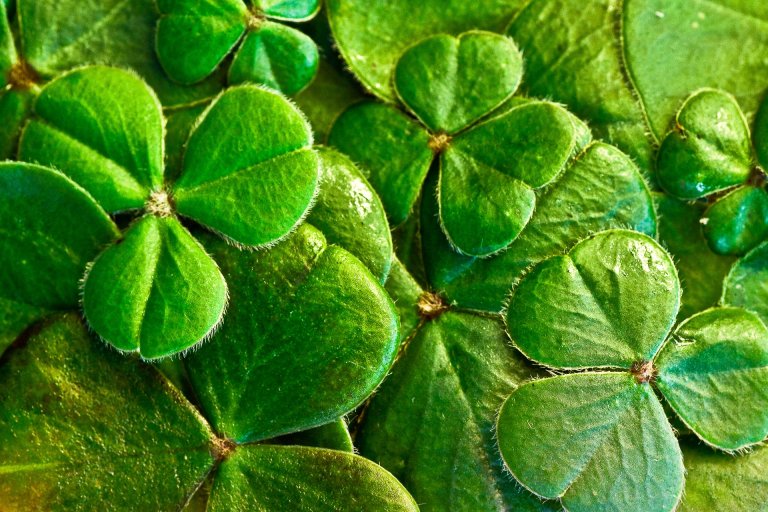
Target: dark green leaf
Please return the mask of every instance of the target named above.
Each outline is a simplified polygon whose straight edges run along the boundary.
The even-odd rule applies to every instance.
[[[242,0],[156,0],[161,15],[157,22],[156,41],[158,58],[164,69],[172,79],[185,84],[192,84],[204,79],[212,73],[240,39],[247,29],[248,9]]]
[[[499,106],[515,92],[522,77],[523,67],[522,56],[511,39],[489,32],[471,31],[455,37],[448,35],[440,35],[429,38],[408,49],[400,58],[394,71],[394,84],[399,98],[431,131],[438,132],[455,133],[470,125]]]
[[[372,462],[352,454],[325,449],[291,446],[253,445],[240,448],[218,468],[208,508],[212,512],[243,512],[255,510],[288,510],[300,512],[351,511],[362,510],[376,512],[418,511],[418,507],[405,489],[387,472]]]
[[[16,63],[18,59],[13,34],[11,30],[7,13],[7,9],[4,3],[0,1],[0,88],[5,88],[9,82],[9,74]]]
[[[309,222],[323,232],[328,242],[343,247],[363,262],[383,284],[386,280],[393,258],[392,239],[381,200],[360,171],[348,157],[330,148],[321,148],[319,152],[322,171],[320,190],[316,204],[308,218]]]
[[[760,316],[764,323],[768,324],[768,243],[763,243],[735,263],[728,274],[724,282],[722,300],[724,304],[740,307],[753,311]]]
[[[711,252],[703,235],[700,220],[703,215],[705,207],[699,203],[687,203],[663,194],[658,194],[654,197],[659,216],[659,241],[669,250],[675,261],[679,274],[682,290],[681,307],[679,313],[679,318],[685,318],[717,304],[722,293],[723,279],[731,267],[735,258],[718,255]]]
[[[364,413],[364,422],[356,439],[362,454],[380,463],[402,481],[426,511],[469,510],[473,511],[542,510],[550,508],[513,484],[505,473],[497,451],[494,430],[498,410],[505,397],[519,384],[537,373],[509,347],[499,320],[466,313],[448,311],[438,318],[425,323],[413,336],[389,378],[372,399]],[[405,303],[415,309],[415,302]]]
[[[100,66],[94,66],[75,70],[60,77],[49,84],[42,90],[34,105],[35,118],[25,127],[20,144],[19,155],[21,159],[51,166],[62,171],[91,193],[107,211],[112,212],[142,207],[152,191],[161,189],[163,182],[163,120],[161,106],[154,93],[139,77],[128,71]]]
[[[85,191],[63,175],[50,169],[30,164],[6,162],[0,164],[0,214],[2,218],[0,258],[0,298],[43,309],[71,309],[77,305],[79,296],[79,283],[88,263],[96,256],[101,248],[119,235],[118,230],[107,215]]]
[[[307,446],[331,449],[354,453],[354,448],[346,422],[343,417],[333,422],[310,429],[280,437],[276,440],[277,444]]]
[[[517,347],[530,358],[545,365],[561,368],[616,367],[630,369],[635,362],[652,360],[673,326],[679,307],[680,287],[673,261],[658,243],[646,235],[626,230],[613,230],[600,233],[577,244],[567,254],[545,260],[524,276],[513,291],[505,316],[510,335]]]
[[[493,258],[483,259],[464,257],[452,251],[436,222],[436,206],[430,194],[425,194],[421,217],[425,262],[431,284],[461,306],[488,311],[498,312],[513,282],[531,265],[548,257],[560,254],[581,239],[594,232],[615,227],[629,227],[653,235],[656,228],[656,220],[649,191],[638,170],[628,157],[616,149],[603,143],[596,143],[587,147],[566,170],[558,180],[538,194],[536,213],[519,238],[504,252]]]
[[[31,91],[10,89],[0,94],[0,119],[4,120],[0,126],[0,159],[10,159],[16,157],[18,141],[24,124],[30,114],[34,97]]]
[[[395,259],[385,285],[386,290],[393,299],[399,315],[401,326],[400,331],[402,340],[408,339],[421,322],[421,318],[416,305],[423,291],[416,280],[412,276],[403,264],[399,260]]]
[[[84,281],[83,288],[83,306],[85,315],[91,327],[103,338],[119,350],[138,352],[144,359],[154,359],[172,355],[190,348],[205,338],[221,322],[227,300],[227,285],[216,264],[176,218],[168,217],[164,218],[148,215],[134,223],[119,242],[102,252],[94,262]]]
[[[316,44],[306,35],[293,28],[266,21],[258,30],[249,32],[245,37],[242,44],[236,53],[229,71],[229,82],[234,84],[248,82],[262,84],[288,95],[297,94],[309,84],[317,73],[319,62],[319,54]]]
[[[311,129],[302,114],[279,94],[250,85],[229,89],[216,99],[200,118],[187,143],[181,175],[173,187],[174,201],[179,212],[244,245],[257,246],[273,243],[286,235],[305,217],[316,193],[320,167],[318,155],[311,149],[312,139]]]
[[[768,194],[765,189],[751,186],[744,186],[735,189],[719,199],[707,209],[702,220],[704,224],[704,232],[710,247],[716,253],[726,255],[743,255],[768,237]]]
[[[121,357],[88,336],[85,328],[73,314],[54,321],[7,353],[0,364],[0,492],[4,510],[87,511],[108,507],[114,510],[175,510],[193,493],[213,465],[210,429],[194,408],[152,368]]]
[[[671,194],[682,199],[696,199],[744,183],[750,175],[752,162],[749,127],[736,99],[724,92],[706,89],[690,96],[679,110],[674,129],[665,137],[659,150],[657,165],[660,185]]]
[[[185,146],[195,122],[205,110],[207,105],[203,104],[188,108],[180,109],[174,111],[166,114],[165,153],[165,176],[167,181],[172,182],[176,180],[182,171],[182,164],[185,150]]]
[[[329,143],[348,155],[370,173],[368,177],[375,189],[379,192],[391,223],[398,226],[407,219],[417,199],[433,158],[433,153],[429,146],[430,138],[425,129],[416,121],[390,106],[371,102],[364,102],[347,109],[335,122],[329,137]]]
[[[499,448],[509,469],[520,483],[542,497],[560,498],[568,511],[620,510],[627,512],[653,510],[672,511],[680,500],[683,491],[684,471],[680,449],[660,403],[648,384],[638,384],[629,373],[582,373],[532,381],[518,387],[505,403],[499,415],[498,428]]]
[[[213,339],[185,359],[196,396],[217,431],[239,442],[260,440],[325,424],[350,411],[369,395],[387,373],[397,351],[398,331],[394,307],[384,291],[365,267],[349,253],[337,247],[328,247],[321,233],[305,223],[297,232],[269,251],[256,252],[238,251],[217,238],[208,237],[207,245],[221,266],[230,285],[231,305],[224,323]]]
[[[735,451],[762,441],[768,434],[768,330],[757,316],[739,308],[715,308],[700,313],[684,321],[676,330],[670,342],[665,345],[655,362],[658,372],[655,382],[673,409],[689,428],[706,442],[720,449]]]

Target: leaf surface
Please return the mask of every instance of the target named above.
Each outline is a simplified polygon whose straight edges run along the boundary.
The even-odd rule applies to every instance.
[[[768,434],[768,330],[756,315],[738,308],[713,308],[698,314],[686,320],[676,329],[671,341],[664,346],[655,363],[658,370],[656,384],[673,409],[693,431],[706,442],[720,449],[734,451],[762,441]]]
[[[207,237],[206,245],[220,264],[230,286],[231,306],[221,328],[208,343],[187,357],[186,362],[195,393],[217,432],[239,442],[262,440],[328,423],[347,413],[365,399],[386,375],[393,361],[399,340],[397,319],[391,300],[363,264],[341,248],[327,245],[320,231],[304,224],[298,231],[269,251],[256,252],[240,251],[213,237]]]
[[[41,510],[54,511],[93,510],[106,504],[117,510],[175,510],[197,488],[213,465],[210,429],[194,408],[151,367],[123,358],[90,337],[75,314],[55,319],[5,354],[0,365],[0,491],[4,508],[11,510]]]
[[[764,323],[768,324],[768,243],[763,243],[735,262],[725,279],[723,286],[722,302],[727,305],[745,308],[754,312],[759,315]]]
[[[241,244],[255,246],[270,244],[285,236],[305,217],[316,193],[320,169],[318,156],[311,148],[313,141],[310,127],[301,113],[279,94],[249,84],[228,89],[214,101],[198,121],[188,140],[181,173],[172,190],[176,207],[181,214],[191,218]]]
[[[292,446],[253,445],[239,448],[219,469],[212,490],[208,510],[232,512],[256,510],[283,510],[288,506],[290,510],[311,512],[368,510],[373,511],[414,512],[420,510],[403,486],[381,467],[357,455],[326,449]]]
[[[259,8],[269,18],[295,22],[306,21],[310,19],[316,15],[320,8],[320,0],[253,0],[253,4]]]
[[[680,449],[660,403],[648,384],[638,384],[629,373],[585,373],[566,375],[529,382],[518,387],[507,400],[501,410],[498,423],[499,446],[505,462],[516,479],[523,485],[542,497],[551,498],[561,497],[566,509],[573,512],[599,510],[645,511],[651,503],[654,510],[669,511],[674,509],[681,497],[684,480],[684,470]]]
[[[149,215],[138,220],[127,230],[122,239],[102,252],[93,263],[83,283],[83,309],[89,324],[100,336],[119,350],[138,352],[144,359],[156,359],[176,354],[193,346],[203,340],[221,322],[227,300],[227,285],[216,264],[185,228],[173,217],[162,218]]]
[[[493,110],[514,94],[521,80],[523,64],[522,56],[511,39],[490,32],[472,31],[457,36],[439,35],[426,39],[405,51],[398,61],[394,74],[394,83],[398,96],[409,109],[433,132],[457,133]]]
[[[712,251],[718,254],[727,255],[741,255],[746,253],[768,237],[768,193],[765,189],[751,186],[743,186],[735,189],[720,198],[706,210],[703,219],[705,219],[704,232]]]

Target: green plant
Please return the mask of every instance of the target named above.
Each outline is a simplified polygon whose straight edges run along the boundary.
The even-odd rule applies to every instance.
[[[253,82],[266,85],[289,95],[298,93],[310,83],[318,70],[319,56],[317,46],[311,38],[295,29],[273,21],[300,22],[310,20],[320,9],[319,0],[283,1],[279,0],[238,0],[158,0],[157,4],[161,15],[157,24],[156,47],[160,63],[171,78],[184,84],[197,83],[212,74],[230,52],[235,53],[227,74],[230,84]]]

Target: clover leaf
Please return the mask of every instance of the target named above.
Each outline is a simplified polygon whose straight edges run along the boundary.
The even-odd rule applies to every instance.
[[[514,288],[505,317],[511,338],[517,347],[535,361],[555,369],[584,371],[524,383],[511,394],[500,411],[498,426],[499,448],[509,469],[520,483],[544,498],[560,498],[568,510],[591,510],[596,507],[642,511],[649,502],[661,510],[674,510],[682,494],[684,473],[680,449],[656,391],[663,396],[686,426],[703,441],[722,450],[736,451],[760,442],[768,433],[768,396],[764,391],[768,378],[768,330],[756,315],[739,308],[711,308],[684,321],[670,334],[679,306],[679,283],[671,258],[653,239],[635,232],[615,230],[600,233],[575,245],[566,255],[553,257],[535,266]]]
[[[56,167],[84,188],[109,212],[133,211],[138,214],[121,239],[96,258],[85,278],[83,300],[86,318],[99,335],[121,350],[134,351],[151,360],[186,350],[210,334],[223,316],[228,288],[218,268],[178,219],[178,215],[192,219],[240,245],[258,247],[275,244],[302,222],[316,194],[319,166],[308,124],[293,106],[276,93],[248,85],[225,90],[200,116],[186,143],[181,172],[172,184],[164,179],[163,115],[154,93],[135,74],[117,69],[97,66],[75,70],[56,79],[42,89],[34,105],[35,117],[25,127],[20,142],[20,158]]]
[[[728,305],[745,308],[758,314],[764,322],[768,324],[768,242],[764,242],[734,263],[724,280],[721,302]]]
[[[135,360],[127,360],[92,340],[75,314],[53,319],[27,338],[20,338],[0,363],[0,489],[4,506],[13,509],[68,510],[90,510],[107,504],[114,509],[181,510],[200,487],[210,491],[210,498],[194,496],[196,503],[204,502],[208,511],[267,509],[272,510],[419,510],[407,492],[388,472],[359,456],[340,451],[302,446],[284,446],[265,443],[237,443],[211,428],[210,423],[153,368]],[[363,342],[366,348],[390,346],[388,341],[360,335],[349,343]],[[230,360],[220,371],[246,376],[240,361]],[[273,365],[267,375],[282,376],[280,365]],[[271,391],[281,396],[279,385]],[[285,394],[283,404],[292,406]],[[333,359],[325,361],[333,369]],[[337,398],[346,394],[340,389]]]
[[[77,305],[79,296],[78,284],[87,265],[105,245],[114,241],[119,235],[118,228],[88,193],[65,176],[51,169],[23,163],[5,162],[0,164],[0,215],[4,219],[0,237],[0,264],[4,270],[0,276],[0,353],[28,325],[48,312],[71,308]]]
[[[440,177],[437,190],[441,226],[451,243],[463,254],[485,257],[504,249],[518,236],[530,219],[535,206],[535,190],[548,184],[562,172],[568,160],[578,149],[577,133],[581,129],[571,115],[557,105],[543,102],[525,103],[483,122],[477,122],[504,102],[517,90],[522,72],[522,57],[511,39],[484,32],[467,32],[457,37],[438,35],[425,40],[405,52],[397,64],[394,75],[395,86],[402,103],[420,122],[393,108],[373,103],[364,103],[347,110],[335,123],[328,141],[362,163],[369,170],[372,183],[380,192],[391,221],[395,224],[404,222],[416,202],[433,159],[438,159]]]
[[[319,64],[319,54],[316,44],[304,33],[275,21],[301,22],[311,19],[319,10],[319,0],[235,0],[209,0],[202,2],[191,0],[158,0],[157,5],[161,15],[157,23],[156,47],[158,57],[163,67],[172,79],[185,84],[194,84],[211,75],[231,51],[234,55],[227,77],[231,84],[253,82],[266,85],[289,95],[298,93],[313,80]]]
[[[705,89],[690,96],[679,111],[674,129],[664,138],[658,154],[658,173],[660,184],[671,194],[682,199],[713,198],[712,203],[703,217],[704,231],[712,250],[720,254],[742,255],[768,237],[768,194],[765,189],[765,174],[755,161],[747,121],[734,97],[721,91]]]

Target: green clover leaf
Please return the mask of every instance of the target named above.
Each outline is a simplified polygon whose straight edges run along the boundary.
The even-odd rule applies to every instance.
[[[309,20],[319,11],[319,0],[260,0],[247,3],[243,0],[208,0],[201,2],[190,0],[158,0],[157,4],[161,14],[157,24],[156,48],[158,57],[164,69],[172,79],[185,84],[194,84],[211,75],[231,52],[235,52],[228,74],[230,84],[253,82],[265,85],[289,95],[297,94],[310,83],[318,70],[319,54],[316,44],[306,35],[295,29],[270,20],[297,22]]]
[[[419,510],[409,494],[391,475],[373,463],[349,452],[302,446],[284,446],[267,443],[238,443],[221,435],[157,370],[136,360],[126,360],[90,338],[75,314],[53,319],[26,338],[20,338],[0,361],[0,490],[5,508],[52,510],[89,510],[107,503],[115,509],[180,510],[191,500],[210,511],[279,510]],[[375,346],[393,353],[391,340],[360,334],[346,340],[359,356]],[[241,361],[232,358],[219,371],[244,375]],[[261,376],[285,377],[279,363],[261,369]],[[271,392],[281,396],[283,405],[292,406],[291,398],[277,386]],[[336,297],[336,303],[353,309],[361,306]],[[375,292],[366,296],[369,307],[376,308]],[[337,361],[326,359],[325,368],[333,373]],[[378,361],[384,374],[391,359]],[[194,494],[200,488],[210,492],[210,497]],[[245,254],[229,249],[236,259]],[[381,312],[395,322],[393,314]],[[292,340],[303,344],[303,336]],[[346,396],[340,389],[336,399]]]
[[[756,315],[739,308],[714,308],[698,314],[681,323],[670,336],[679,305],[679,282],[670,257],[653,239],[641,234],[620,229],[600,233],[575,245],[566,255],[553,257],[534,267],[514,288],[505,317],[511,338],[517,347],[535,361],[558,370],[578,369],[587,371],[523,383],[509,397],[502,408],[498,422],[499,445],[504,461],[519,482],[544,498],[560,498],[568,510],[591,510],[597,507],[642,511],[647,503],[654,503],[659,510],[674,510],[682,494],[684,475],[680,449],[655,390],[663,396],[686,426],[703,441],[722,450],[737,451],[758,443],[768,434],[768,397],[763,390],[768,382],[768,330]]]
[[[83,302],[87,320],[101,336],[121,350],[135,351],[152,360],[188,349],[209,335],[222,319],[228,288],[213,260],[177,219],[177,215],[192,219],[240,245],[258,247],[272,245],[287,235],[305,218],[317,192],[320,160],[312,148],[311,130],[302,115],[279,94],[248,85],[226,90],[203,111],[186,141],[180,171],[170,170],[176,182],[164,180],[163,116],[160,105],[147,85],[130,72],[104,67],[86,67],[61,76],[43,88],[34,105],[35,117],[24,129],[20,143],[20,157],[57,168],[90,192],[110,213],[138,210],[138,219],[129,226],[122,239],[97,257],[85,279]]]
[[[119,236],[118,228],[88,193],[62,174],[46,168],[28,164],[6,162],[0,164],[0,214],[4,220],[4,227],[0,232],[0,241],[4,249],[0,252],[0,263],[4,269],[0,279],[0,353],[27,326],[48,312],[69,308],[77,304],[79,295],[78,284],[87,265],[101,249]]]
[[[659,151],[657,164],[660,184],[672,195],[681,199],[713,198],[713,202],[702,219],[705,234],[713,251],[725,255],[741,255],[754,247],[768,236],[768,195],[764,189],[765,175],[755,162],[747,122],[735,98],[721,91],[706,89],[692,94],[682,106],[677,116],[675,127],[664,139]]]
[[[734,263],[724,280],[721,302],[728,305],[745,308],[759,315],[764,323],[768,324],[768,242],[764,242]]]
[[[535,206],[534,190],[549,184],[564,168],[568,160],[578,149],[577,133],[583,129],[573,117],[557,105],[541,102],[523,103],[483,122],[477,122],[512,96],[518,87],[522,72],[522,58],[511,39],[484,32],[468,32],[456,37],[441,35],[426,39],[404,53],[396,66],[394,80],[397,92],[403,103],[420,121],[414,120],[394,108],[372,103],[363,103],[348,110],[334,123],[329,142],[362,163],[370,171],[372,183],[380,192],[391,221],[400,225],[413,209],[433,160],[439,161],[440,177],[437,189],[441,226],[451,243],[463,254],[486,257],[506,248],[520,233],[530,219]]]

